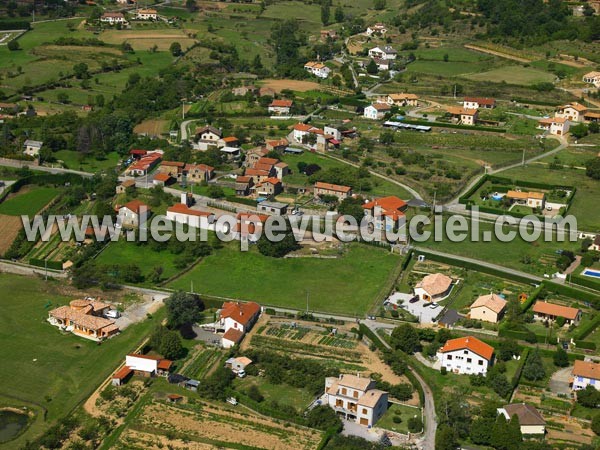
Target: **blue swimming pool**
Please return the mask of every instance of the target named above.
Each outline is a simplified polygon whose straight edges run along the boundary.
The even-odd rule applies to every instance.
[[[597,278],[600,278],[600,271],[588,269],[586,269],[581,273],[584,275]]]

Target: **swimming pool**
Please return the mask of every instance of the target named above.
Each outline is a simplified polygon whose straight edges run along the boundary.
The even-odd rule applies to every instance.
[[[600,271],[596,270],[589,269],[585,269],[582,273],[583,275],[598,278],[600,278]]]

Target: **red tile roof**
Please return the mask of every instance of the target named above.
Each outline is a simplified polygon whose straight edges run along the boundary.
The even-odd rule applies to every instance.
[[[448,340],[444,346],[440,350],[441,353],[445,353],[463,349],[467,349],[490,361],[494,352],[494,348],[487,344],[472,336],[459,338]]]
[[[256,316],[260,313],[260,305],[254,302],[248,302],[244,303],[236,302],[225,302],[222,307],[220,314],[221,318],[230,318],[245,326]]]
[[[363,209],[373,209],[376,207],[380,207],[384,215],[392,216],[396,218],[405,214],[401,211],[407,207],[407,203],[397,197],[393,196],[389,196],[377,199],[376,199],[363,205]]]
[[[579,376],[596,380],[600,380],[600,364],[588,361],[575,360],[574,367],[573,366],[572,373],[573,376]]]
[[[124,366],[114,374],[112,378],[122,380],[129,376],[132,372],[132,370],[129,366]]]
[[[322,189],[334,191],[339,192],[347,193],[351,191],[351,187],[347,186],[337,185],[329,183],[321,182],[316,182],[314,186],[316,190],[317,189]]]
[[[169,370],[171,367],[173,363],[172,361],[165,359],[161,359],[158,363],[157,367],[161,370]]]
[[[162,173],[160,173],[154,176],[154,180],[165,182],[169,181],[172,177],[170,175]]]
[[[256,169],[254,168],[248,168],[247,170],[246,168],[245,174],[248,176],[267,176],[269,175],[269,171]]]
[[[495,99],[491,98],[468,97],[465,97],[464,100],[466,102],[475,102],[479,104],[480,105],[495,105]]]
[[[202,217],[208,217],[214,214],[209,212],[204,211],[194,210],[181,203],[178,203],[168,208],[166,212],[170,212],[195,216]]]
[[[290,107],[293,105],[293,101],[292,100],[280,99],[276,99],[272,101],[272,103],[268,106],[273,107]]]
[[[122,206],[124,208],[128,209],[133,212],[137,214],[139,214],[142,207],[146,209],[146,211],[151,211],[150,207],[143,202],[139,200],[136,199],[129,202]]]
[[[264,184],[271,184],[276,185],[281,184],[281,180],[280,180],[277,178],[272,177],[264,180],[258,184],[258,187],[262,186]]]
[[[279,162],[279,160],[275,158],[262,157],[258,159],[257,164],[266,164],[273,165]]]
[[[237,138],[233,136],[228,136],[230,137],[226,137],[222,138],[223,141],[227,143],[236,142],[240,141]]]
[[[576,319],[580,311],[579,309],[569,307],[546,302],[544,301],[537,301],[533,307],[533,312],[548,315],[559,317],[563,317],[566,319],[572,320]]]
[[[302,123],[297,123],[293,128],[294,130],[299,131],[306,132],[312,129],[313,127],[309,125]]]
[[[235,343],[239,343],[243,337],[243,333],[240,331],[233,328],[231,328],[225,332],[223,336],[223,340],[224,339],[231,341]]]
[[[172,161],[162,161],[161,166],[179,167],[182,168],[186,165],[185,164],[184,162]]]

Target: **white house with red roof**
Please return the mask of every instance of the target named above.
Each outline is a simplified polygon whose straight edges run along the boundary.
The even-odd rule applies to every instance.
[[[570,128],[570,124],[569,120],[563,117],[555,117],[551,118],[546,118],[538,120],[538,128],[548,131],[551,134],[561,136],[567,134]]]
[[[151,213],[150,207],[140,200],[135,199],[118,208],[118,221],[121,225],[128,226],[137,227],[144,223],[147,220]]]
[[[575,122],[583,122],[585,113],[586,114],[588,110],[587,107],[577,102],[573,102],[566,105],[559,106],[555,113],[555,118],[563,118],[570,121]]]
[[[125,365],[118,370],[112,377],[112,384],[118,386],[124,383],[130,376],[134,375],[146,377],[163,376],[168,376],[173,363],[169,360],[156,355],[128,354],[126,356]]]
[[[244,303],[238,302],[224,302],[219,313],[219,329],[224,331],[222,338],[222,347],[229,348],[239,343],[242,339],[246,332],[250,330],[260,315],[261,311],[260,305],[254,302],[248,302]]]
[[[193,209],[182,203],[178,203],[168,208],[166,216],[168,220],[188,225],[195,228],[204,229],[208,229],[215,221],[215,213]]]
[[[491,98],[471,97],[465,97],[463,101],[463,108],[468,109],[491,109],[495,108],[496,104],[495,99]]]
[[[589,385],[595,387],[595,389],[600,390],[600,364],[592,361],[586,361],[576,360],[571,373],[572,377],[570,381],[570,385],[574,391],[584,389]]]
[[[374,103],[368,106],[364,109],[363,116],[368,119],[375,120],[379,120],[384,118],[385,114],[391,111],[391,106],[386,103]]]
[[[144,155],[137,161],[133,162],[125,171],[125,175],[139,176],[143,176],[147,174],[162,161],[162,152],[151,152]]]
[[[374,225],[376,229],[388,231],[397,231],[400,227],[404,225],[405,216],[404,212],[408,207],[407,203],[395,196],[389,196],[387,197],[379,198],[366,203],[362,207],[367,217],[372,217],[374,220]]]
[[[376,382],[369,378],[357,375],[343,374],[338,377],[330,377],[326,378],[325,387],[325,401],[329,407],[348,420],[352,420],[361,425],[371,427],[380,419],[387,410],[388,406],[388,393],[375,388]]]
[[[268,112],[277,115],[289,115],[293,104],[293,100],[281,99],[274,99],[268,107]]]
[[[472,336],[453,339],[449,339],[437,353],[438,360],[441,362],[441,367],[458,374],[477,374],[486,375],[488,368],[493,364],[494,351],[493,347]]]

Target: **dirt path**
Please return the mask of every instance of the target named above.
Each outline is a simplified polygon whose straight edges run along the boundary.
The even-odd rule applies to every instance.
[[[532,61],[530,59],[522,58],[498,51],[492,50],[477,46],[469,44],[465,44],[464,47],[468,49],[496,56],[503,58],[512,60],[517,61],[523,63],[528,63]]]

